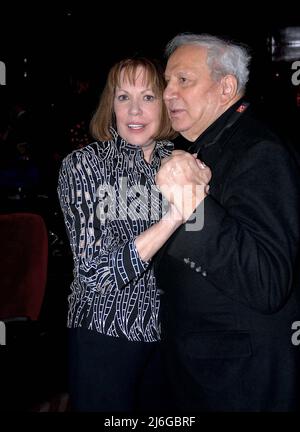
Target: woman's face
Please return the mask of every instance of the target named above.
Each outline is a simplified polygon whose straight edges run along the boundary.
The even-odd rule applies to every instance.
[[[117,131],[122,138],[126,140],[129,144],[150,148],[155,145],[153,138],[156,135],[160,125],[162,105],[162,98],[157,98],[152,88],[147,86],[143,68],[139,67],[136,72],[136,79],[134,83],[130,83],[125,73],[121,73],[120,82],[120,87],[116,88],[114,100],[114,109],[116,120]]]

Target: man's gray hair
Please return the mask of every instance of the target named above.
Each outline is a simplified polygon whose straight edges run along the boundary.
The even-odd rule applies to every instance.
[[[215,81],[219,81],[223,77],[229,74],[233,75],[236,77],[238,85],[238,93],[244,93],[249,76],[249,65],[251,58],[251,56],[248,50],[245,46],[208,34],[200,34],[182,33],[174,37],[167,45],[165,51],[167,58],[179,47],[183,45],[193,45],[207,48],[207,64],[211,72],[211,76]]]

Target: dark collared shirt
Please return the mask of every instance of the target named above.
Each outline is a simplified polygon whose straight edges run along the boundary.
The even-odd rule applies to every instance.
[[[175,149],[182,149],[188,151],[192,153],[198,152],[201,160],[201,153],[202,149],[206,148],[212,145],[217,142],[219,142],[221,137],[225,130],[229,129],[233,125],[235,121],[243,111],[240,113],[237,111],[242,104],[246,108],[250,104],[240,99],[223,113],[219,118],[215,121],[193,142],[190,141],[182,136],[178,136],[174,141]]]

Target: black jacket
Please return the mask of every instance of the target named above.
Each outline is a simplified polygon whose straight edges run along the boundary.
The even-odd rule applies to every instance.
[[[203,133],[189,151],[199,151],[199,156],[212,170],[209,195],[197,210],[200,215],[203,209],[204,224],[202,229],[187,231],[193,227],[191,223],[180,227],[157,257],[156,266],[159,287],[164,293],[162,297],[162,333],[168,370],[175,397],[175,405],[178,409],[197,411],[283,411],[300,409],[299,394],[300,348],[292,344],[292,322],[300,320],[299,285],[295,286],[295,272],[300,231],[300,184],[299,170],[292,156],[275,135],[253,116],[250,107],[241,114],[235,113],[242,102],[237,102]]]

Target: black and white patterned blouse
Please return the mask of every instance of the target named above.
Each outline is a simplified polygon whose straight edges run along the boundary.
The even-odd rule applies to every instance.
[[[168,141],[157,141],[151,165],[144,160],[142,148],[129,144],[114,132],[114,139],[107,142],[95,142],[70,154],[63,160],[59,175],[58,194],[74,259],[74,276],[69,297],[68,327],[85,327],[110,336],[125,337],[131,341],[139,341],[152,342],[160,339],[159,309],[160,303],[151,261],[142,261],[135,246],[135,238],[158,220],[161,215],[162,207],[160,197],[154,183],[154,177],[160,166],[161,159],[171,154],[174,145]]]

